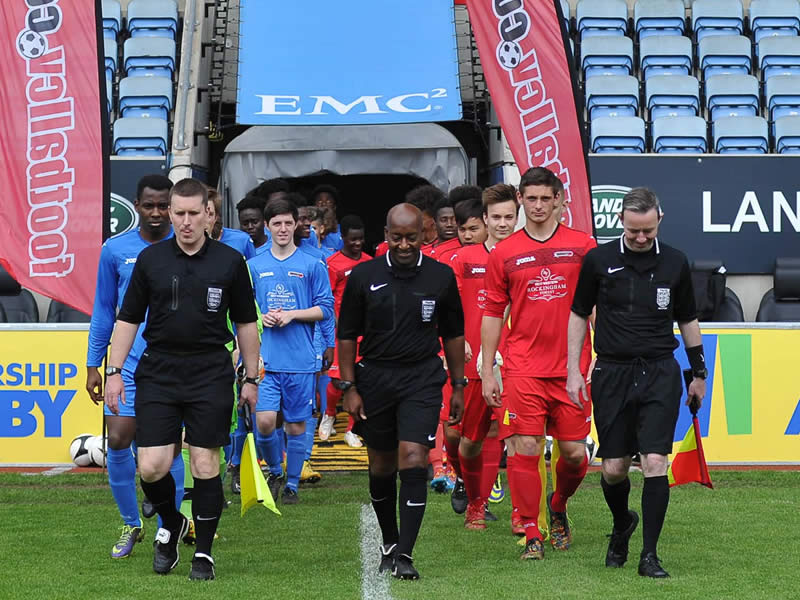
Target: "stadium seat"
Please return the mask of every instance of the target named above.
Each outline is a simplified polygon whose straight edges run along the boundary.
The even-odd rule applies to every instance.
[[[682,0],[637,0],[634,9],[634,29],[640,40],[651,35],[662,35],[683,36],[685,31],[685,7]]]
[[[765,154],[768,150],[768,128],[766,120],[760,117],[752,116],[741,116],[737,117],[723,117],[715,121],[712,126],[715,152],[722,154]]]
[[[749,7],[750,21],[750,28],[753,33],[754,40],[757,44],[764,36],[797,36],[800,32],[800,2],[796,0],[752,0]]]
[[[589,37],[581,44],[582,64],[585,79],[599,75],[631,75],[633,70],[633,41],[627,37],[622,36],[618,37]]]
[[[692,4],[692,29],[698,42],[705,37],[716,35],[742,35],[744,28],[744,11],[740,0],[695,0]]]
[[[737,295],[730,288],[726,287],[722,303],[714,314],[713,320],[716,322],[744,322],[744,314],[741,302]]]
[[[645,149],[645,123],[640,117],[599,117],[591,122],[591,144],[592,152],[601,153],[643,153]]]
[[[124,44],[124,69],[126,76],[155,76],[172,78],[175,68],[176,45],[174,40],[163,38],[140,37],[127,39]]]
[[[592,77],[586,80],[586,103],[589,119],[606,116],[637,116],[639,107],[639,83],[635,77],[623,75],[611,75],[600,77]]]
[[[686,75],[659,75],[650,77],[646,82],[646,103],[650,120],[662,117],[675,116],[698,116],[700,104],[699,91],[699,83],[695,77]]]
[[[691,261],[691,275],[698,321],[713,321],[716,313],[724,300],[727,271],[720,259],[699,259]]]
[[[0,304],[3,308],[5,313],[6,322],[11,323],[39,323],[39,313],[35,298],[29,290],[22,289],[20,285],[4,268],[0,266]]]
[[[709,120],[713,122],[722,117],[749,116],[756,116],[759,112],[759,85],[757,79],[750,75],[716,75],[709,78],[705,83],[705,90],[706,106],[710,116]]]
[[[120,80],[119,91],[119,116],[124,118],[141,117],[149,118],[153,117],[168,120],[173,104],[173,94],[172,81],[164,77],[128,77]]]
[[[120,156],[163,156],[167,154],[168,142],[168,125],[166,120],[155,118],[142,119],[136,118],[120,118],[113,123],[113,154]]]
[[[104,38],[104,54],[105,76],[107,81],[113,81],[117,70],[118,50],[117,42],[114,39]]]
[[[628,8],[625,0],[580,0],[576,7],[577,30],[581,40],[596,36],[624,36],[628,26]]]
[[[785,75],[781,76],[775,76],[768,79],[765,84],[764,89],[766,104],[770,121],[775,121],[780,118],[786,116],[793,116],[800,115],[800,76],[796,75]]]
[[[91,319],[90,315],[86,314],[58,301],[52,300],[49,306],[46,318],[46,323],[88,323]]]
[[[739,74],[746,75],[752,73],[752,51],[750,39],[744,36],[726,35],[722,36],[707,36],[698,43],[698,64],[705,80],[714,75],[727,74]]]
[[[703,118],[695,116],[676,116],[674,117],[663,117],[655,119],[652,124],[653,150],[657,153],[707,153],[707,124]]]
[[[664,36],[660,35],[647,37],[640,41],[640,65],[643,81],[654,75],[690,75],[692,71],[692,44],[689,38],[681,36]]]
[[[117,42],[121,28],[122,19],[121,6],[119,0],[102,0],[102,25],[104,38],[111,39]]]
[[[570,11],[570,6],[567,0],[560,0],[560,2],[564,24],[567,32],[570,32],[571,28],[570,27],[570,20],[571,16]]]
[[[800,116],[785,116],[778,119],[774,122],[773,129],[775,141],[775,149],[778,154],[800,154]]]
[[[132,37],[164,37],[175,40],[177,36],[178,22],[178,6],[174,0],[131,0],[127,8],[127,28]]]
[[[757,322],[800,322],[800,258],[776,258],[773,280],[773,288],[762,297],[756,318]]]
[[[790,74],[800,74],[800,37],[776,36],[762,38],[758,45],[758,58],[762,81],[765,81],[772,76]]]

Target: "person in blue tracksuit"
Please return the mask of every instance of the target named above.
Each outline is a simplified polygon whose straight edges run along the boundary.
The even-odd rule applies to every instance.
[[[139,228],[111,238],[105,242],[101,251],[93,310],[89,330],[86,389],[95,405],[103,402],[103,379],[99,369],[105,357],[116,319],[116,312],[121,305],[138,255],[144,248],[173,236],[168,213],[169,203],[168,197],[172,184],[168,178],[160,175],[147,175],[139,181],[134,206],[139,218]],[[124,558],[130,555],[136,543],[144,539],[144,529],[138,508],[136,488],[136,464],[132,446],[135,435],[135,387],[133,376],[145,344],[140,326],[132,349],[123,367],[122,373],[128,403],[120,405],[119,414],[114,416],[106,406],[104,411],[107,428],[107,465],[110,489],[123,521],[121,534],[111,551],[111,558]],[[183,498],[184,464],[179,455],[170,469],[176,482],[176,503],[178,507]]]

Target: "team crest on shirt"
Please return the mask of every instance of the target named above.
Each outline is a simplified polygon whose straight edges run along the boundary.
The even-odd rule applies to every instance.
[[[431,322],[432,320],[436,305],[436,300],[421,300],[421,317],[423,322]]]
[[[534,301],[543,300],[547,302],[567,296],[567,285],[565,276],[552,273],[550,269],[546,267],[541,270],[540,275],[529,281],[527,285],[527,295],[530,300]]]
[[[670,300],[670,288],[665,288],[661,287],[657,288],[656,299],[656,303],[659,310],[667,310],[669,306]]]
[[[215,287],[209,287],[207,291],[207,306],[209,311],[216,312],[219,308],[221,304],[222,296],[222,289]]]

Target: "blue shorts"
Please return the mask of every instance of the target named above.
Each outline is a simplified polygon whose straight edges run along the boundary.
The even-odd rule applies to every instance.
[[[135,403],[136,387],[134,381],[134,372],[123,366],[122,375],[125,392],[125,403],[119,402],[118,405],[119,415],[114,415],[107,406],[104,405],[104,415],[110,416],[135,417]]]
[[[282,412],[284,421],[291,423],[304,422],[311,417],[314,397],[316,373],[293,373],[271,372],[267,371],[259,386],[257,408],[257,412],[266,411]]]

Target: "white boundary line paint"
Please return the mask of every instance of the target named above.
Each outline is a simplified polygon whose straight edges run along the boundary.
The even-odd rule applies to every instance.
[[[377,520],[371,505],[362,505],[360,517],[361,580],[361,600],[392,600],[388,573],[378,574],[379,561],[379,549],[381,542]]]
[[[61,466],[57,466],[41,472],[33,472],[35,473],[25,472],[21,474],[28,476],[34,475],[48,476],[59,475],[68,471],[72,470],[73,466],[71,465],[63,465]]]

